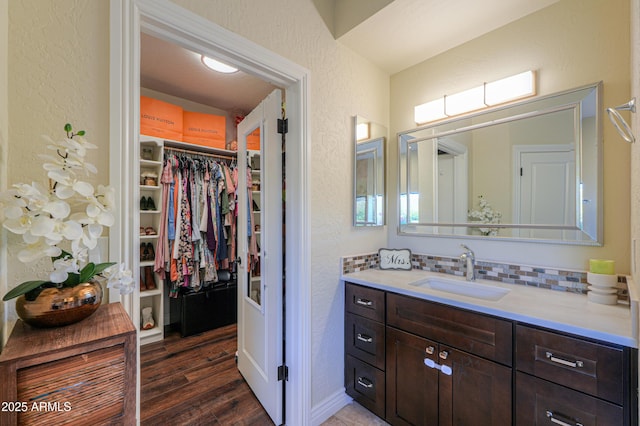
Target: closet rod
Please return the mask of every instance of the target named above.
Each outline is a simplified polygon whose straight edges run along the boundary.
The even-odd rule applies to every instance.
[[[234,160],[235,158],[236,157],[224,155],[208,153],[204,152],[184,149],[180,148],[170,147],[165,147],[165,151],[172,151],[192,154],[216,158]]]

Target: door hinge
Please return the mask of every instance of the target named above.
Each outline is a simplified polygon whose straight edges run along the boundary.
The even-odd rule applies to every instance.
[[[280,134],[286,134],[288,131],[288,119],[278,119],[277,122],[277,132]]]
[[[285,365],[280,365],[282,366],[278,366],[277,374],[278,378],[278,381],[288,381],[288,367]]]

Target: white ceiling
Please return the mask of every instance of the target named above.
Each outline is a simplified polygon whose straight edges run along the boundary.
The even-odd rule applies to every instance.
[[[558,0],[395,0],[388,5],[339,38],[338,40],[391,74],[396,73],[439,54],[557,2]]]
[[[391,74],[398,72],[552,4],[560,0],[393,0],[390,4],[374,13],[370,17],[362,16],[363,21],[339,37],[339,41]],[[272,85],[243,72],[225,75],[208,70],[201,64],[199,55],[175,45],[142,33],[141,40],[141,86],[168,94],[229,111],[248,113],[274,89]],[[328,7],[343,11],[344,6],[336,8],[336,3],[346,0],[322,0],[322,17],[332,16]],[[327,22],[328,28],[333,32],[334,24]],[[321,0],[313,0],[319,4]]]

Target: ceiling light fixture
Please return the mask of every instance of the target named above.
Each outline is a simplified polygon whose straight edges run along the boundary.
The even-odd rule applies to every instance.
[[[414,119],[417,124],[423,124],[433,121],[462,114],[467,112],[474,111],[536,95],[535,76],[535,71],[527,71],[522,73],[489,83],[461,92],[443,97],[414,107]]]
[[[237,72],[238,70],[237,68],[230,66],[217,60],[204,55],[202,55],[201,58],[202,63],[208,68],[215,71],[222,73],[226,73],[227,74]]]

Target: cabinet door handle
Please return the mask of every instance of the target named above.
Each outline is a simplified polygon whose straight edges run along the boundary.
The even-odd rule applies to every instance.
[[[358,377],[357,382],[357,384],[363,387],[367,388],[371,388],[373,387],[373,383],[368,380],[367,379],[362,377]]]
[[[372,306],[373,302],[367,299],[357,298],[355,302],[356,304],[364,306]]]
[[[435,352],[435,348],[432,346],[428,346],[425,350],[426,353],[430,355],[434,353]]]
[[[574,361],[571,361],[560,358],[555,356],[550,352],[546,352],[546,358],[553,362],[574,368],[581,368],[584,366],[583,362],[578,360]]]
[[[447,359],[448,355],[448,352],[446,351],[442,351],[439,353],[439,357],[444,360]]]
[[[432,360],[428,358],[424,358],[424,363],[427,367],[439,370],[444,374],[450,376],[452,375],[452,369],[450,366],[442,365],[436,363]]]
[[[546,416],[548,417],[551,422],[562,426],[583,426],[583,424],[582,423],[565,418],[565,417],[551,411],[547,410],[546,412]]]
[[[372,343],[373,339],[372,337],[358,333],[356,337],[359,340],[366,343]]]

